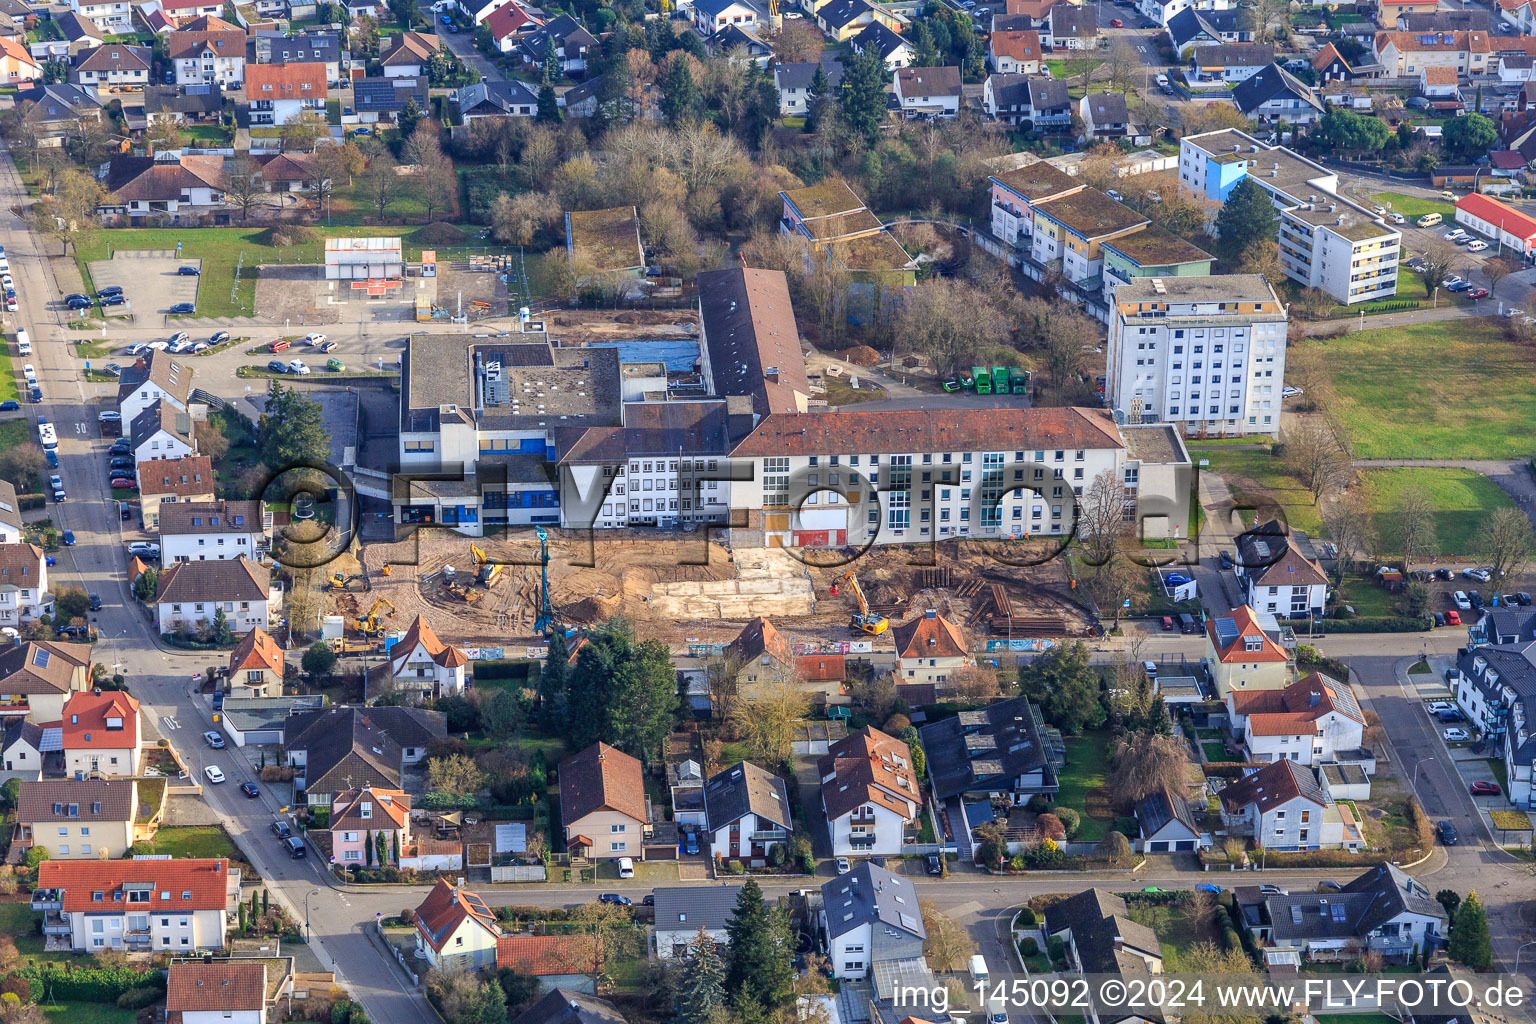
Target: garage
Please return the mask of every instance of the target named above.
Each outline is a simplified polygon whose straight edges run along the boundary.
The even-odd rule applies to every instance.
[[[1168,852],[1168,842],[1164,841],[1149,841],[1145,846],[1145,852],[1150,853],[1164,853]]]

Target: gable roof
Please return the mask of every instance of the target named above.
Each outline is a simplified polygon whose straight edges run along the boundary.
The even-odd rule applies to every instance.
[[[0,592],[41,587],[45,567],[43,550],[35,544],[27,543],[0,544]]]
[[[1218,794],[1225,809],[1234,812],[1255,804],[1262,814],[1296,799],[1304,799],[1323,807],[1328,802],[1317,784],[1311,770],[1294,761],[1287,759],[1271,763],[1223,788]]]
[[[66,40],[73,42],[86,38],[100,40],[104,38],[104,33],[92,20],[72,11],[67,11],[59,15],[55,19]]]
[[[139,464],[140,488],[141,495],[168,495],[181,497],[213,494],[215,482],[210,457],[192,455],[176,459],[150,461]],[[169,504],[161,504],[161,510],[168,508]]]
[[[9,646],[0,651],[0,680],[6,693],[68,693],[75,669],[90,664],[91,645],[45,641],[28,641],[22,644]]]
[[[162,350],[151,350],[148,354],[122,373],[118,388],[118,398],[119,402],[131,396],[135,390],[148,383],[159,389],[163,394],[172,398],[184,409],[190,393],[190,383],[193,373],[191,367],[172,353]],[[210,170],[209,165],[197,164],[199,170]]]
[[[237,59],[243,62],[246,56],[246,34],[236,27],[220,22],[225,27],[216,29],[173,31],[167,37],[167,55],[172,59],[194,58],[209,54],[219,58]]]
[[[111,779],[53,779],[37,781],[21,780],[17,801],[17,820],[22,823],[77,821],[83,824],[131,821],[136,815],[136,782],[132,779],[115,778]]]
[[[1352,68],[1332,42],[1327,42],[1314,57],[1311,65],[1314,70],[1321,72],[1330,65],[1336,62],[1342,65],[1348,73],[1352,73]]]
[[[898,89],[903,96],[918,96],[956,98],[961,97],[961,81],[958,67],[905,67],[896,70],[895,77]]]
[[[290,714],[283,722],[285,748],[306,750],[305,780],[307,788],[338,791],[368,784],[398,789],[403,746],[424,747],[433,739],[447,735],[444,714],[415,708],[382,706],[365,708],[345,706]],[[357,775],[330,779],[330,774],[355,755]]]
[[[562,822],[571,824],[592,813],[602,810],[615,811],[643,824],[646,820],[646,804],[641,761],[601,741],[560,762],[559,771]]]
[[[760,616],[747,624],[726,648],[726,654],[742,665],[754,662],[765,655],[781,664],[790,664],[793,656],[790,644],[767,618]]]
[[[1245,574],[1253,578],[1256,584],[1266,586],[1303,586],[1326,585],[1327,578],[1320,565],[1302,552],[1288,526],[1277,520],[1270,520],[1237,537],[1240,562]]]
[[[1048,786],[1065,760],[1060,734],[1046,728],[1037,708],[1024,697],[1012,697],[923,726],[919,730],[935,795],[942,800],[963,792],[1013,790],[1019,777],[1040,773]]]
[[[850,43],[856,53],[872,47],[878,51],[883,59],[889,60],[892,55],[904,48],[911,49],[910,42],[881,22],[873,21],[851,38]],[[839,74],[834,78],[830,70],[828,71],[829,85],[839,84],[841,77],[841,65],[839,61],[836,65]]]
[[[335,32],[311,32],[289,37],[265,38],[258,40],[258,52],[267,54],[265,59],[275,62],[314,62],[331,63],[340,59],[341,41]]]
[[[543,25],[543,19],[519,3],[511,2],[493,11],[485,20],[483,24],[492,33],[492,38],[498,40],[517,33],[530,25],[537,27]]]
[[[167,972],[166,1010],[170,1012],[207,1012],[253,1010],[264,1010],[267,1002],[267,964],[260,960],[245,961],[172,963]]]
[[[189,414],[176,408],[171,402],[159,399],[133,418],[130,433],[135,452],[156,434],[162,431],[192,447],[192,421]],[[175,173],[182,170],[175,165],[161,165],[138,178],[126,188],[114,193],[114,199],[121,202],[143,197],[137,186],[152,177],[158,185],[169,185],[179,197],[183,186],[171,178],[181,178]],[[213,158],[222,161],[222,157]]]
[[[410,810],[411,797],[401,790],[366,785],[360,788],[347,790],[333,795],[331,828],[350,826],[358,829],[371,828],[383,830],[388,828],[405,829]]]
[[[544,994],[536,1003],[512,1020],[510,1024],[626,1024],[625,1018],[611,1003],[596,996],[562,988],[555,988]]]
[[[829,934],[834,939],[866,925],[877,924],[919,938],[927,938],[914,883],[907,877],[896,874],[864,860],[847,873],[824,883],[821,888]]]
[[[829,821],[839,818],[868,803],[874,803],[905,818],[910,813],[905,801],[921,804],[921,800],[913,770],[910,749],[906,743],[871,726],[865,726],[835,743],[816,761],[824,808]]]
[[[245,89],[247,101],[295,99],[325,97],[328,80],[326,63],[305,62],[248,65],[245,70]]]
[[[179,912],[202,910],[226,911],[230,868],[227,859],[176,858],[161,860],[45,860],[39,867],[37,889],[62,890],[62,909],[64,913],[88,912],[101,909],[103,904],[117,911],[173,908]],[[147,902],[127,898],[130,894],[144,891],[151,895]],[[122,899],[113,899],[117,893],[122,893]],[[128,883],[143,883],[129,888]]]
[[[1089,38],[1098,35],[1096,7],[1075,7],[1068,3],[1057,3],[1049,10],[1049,33],[1054,38]]]
[[[98,72],[107,71],[148,71],[151,59],[149,48],[120,44],[106,44],[82,53],[77,60],[74,70]]]
[[[443,667],[454,668],[467,664],[468,658],[464,652],[441,641],[423,617],[419,613],[401,638],[391,649],[391,662],[393,674],[399,675],[405,668],[408,658],[418,645],[424,649],[433,662]]]
[[[892,628],[897,658],[932,657],[964,657],[968,653],[964,638],[959,628],[934,610],[929,611]]]
[[[174,563],[162,570],[155,603],[205,603],[235,601],[267,601],[270,593],[270,572],[242,554],[233,559],[190,561]]]
[[[258,627],[248,632],[236,645],[230,656],[229,663],[229,673],[251,670],[264,670],[274,672],[280,679],[283,675],[285,650],[264,630]]]
[[[125,691],[107,691],[99,693],[79,691],[70,694],[63,705],[62,720],[63,749],[125,749],[137,751],[139,744],[139,701]]]
[[[743,761],[714,775],[705,783],[704,796],[707,825],[710,832],[715,832],[750,813],[759,819],[789,830],[792,826],[786,786],[783,779],[752,763]]]
[[[520,974],[542,977],[584,974],[592,969],[591,946],[579,935],[500,935],[496,942],[496,964],[498,968],[511,968]]]
[[[81,116],[93,114],[99,118],[102,110],[100,102],[76,85],[68,83],[47,83],[40,89],[29,92],[23,106],[36,109],[36,117],[44,124],[74,119]]]
[[[1336,713],[1364,725],[1363,713],[1349,686],[1327,678],[1317,671],[1280,690],[1232,690],[1230,697],[1234,713],[1248,717],[1247,730],[1260,736],[1312,734],[1311,723],[1330,713]]]
[[[762,417],[775,412],[798,412],[809,387],[786,276],[780,271],[736,267],[698,275],[701,317],[707,360],[716,394],[729,396],[748,395],[753,399],[753,411]]]
[[[1536,219],[1489,196],[1478,193],[1471,193],[1456,201],[1457,208],[1494,225],[1502,230],[1523,238],[1536,237]]]
[[[1274,49],[1272,45],[1252,43],[1219,43],[1195,47],[1192,61],[1194,66],[1203,68],[1264,66],[1274,62]]]
[[[1233,101],[1238,108],[1246,112],[1256,109],[1265,102],[1286,95],[1292,96],[1319,110],[1321,106],[1312,89],[1278,65],[1271,64],[1239,83],[1232,91]]]
[[[1203,35],[1215,42],[1221,42],[1223,34],[1234,34],[1238,28],[1237,10],[1217,11],[1198,11],[1191,7],[1182,10],[1168,21],[1167,30],[1176,50]]]
[[[654,925],[656,931],[678,931],[695,932],[701,927],[708,931],[724,930],[733,915],[742,886],[737,883],[705,887],[691,886],[659,886],[653,889],[655,900]]]
[[[1135,815],[1140,825],[1143,837],[1152,836],[1169,823],[1176,821],[1197,837],[1202,833],[1190,812],[1188,801],[1173,794],[1166,785],[1135,804]]]
[[[1213,616],[1206,620],[1207,637],[1217,655],[1217,660],[1223,663],[1287,662],[1289,657],[1285,649],[1268,636],[1262,628],[1252,607],[1246,604],[1233,609],[1229,616]]]
[[[1161,947],[1152,928],[1131,920],[1125,900],[1094,886],[1046,908],[1046,933],[1050,936],[1069,929],[1084,971],[1090,973],[1120,973],[1120,963],[1116,954],[1122,944],[1161,958]]]
[[[1094,125],[1126,124],[1130,118],[1125,96],[1117,93],[1097,93],[1086,95],[1083,99],[1083,103]]]
[[[518,105],[537,105],[537,94],[527,86],[518,80],[507,80],[475,83],[460,89],[460,110],[468,114],[483,103],[505,112]]]
[[[441,951],[445,943],[464,921],[469,920],[493,936],[499,936],[500,930],[494,915],[478,895],[466,889],[456,887],[440,877],[415,912],[415,924],[418,932],[434,950]]]
[[[386,67],[420,65],[425,63],[439,48],[439,40],[435,34],[408,31],[402,34],[396,34],[385,37],[380,64]]]
[[[243,533],[260,534],[264,532],[264,512],[262,503],[257,500],[235,500],[220,499],[213,501],[170,504],[161,509],[158,530],[162,537],[169,536],[228,533]]]
[[[24,65],[28,65],[34,68],[40,67],[25,47],[15,40],[7,37],[0,37],[0,57],[9,57]]]
[[[150,84],[145,86],[143,95],[145,114],[171,112],[192,115],[207,115],[223,109],[223,92],[218,84],[205,84],[183,87]]]
[[[365,110],[381,113],[398,113],[411,98],[424,108],[427,100],[426,78],[420,77],[378,78],[352,79],[352,88],[356,107],[360,112]]]
[[[995,57],[1007,57],[1020,61],[1039,61],[1042,56],[1038,32],[1031,30],[1010,30],[1008,31],[994,31],[989,38],[989,46]]]

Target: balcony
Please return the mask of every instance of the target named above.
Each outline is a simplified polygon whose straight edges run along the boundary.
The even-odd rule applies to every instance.
[[[69,935],[72,931],[70,923],[65,917],[58,913],[50,911],[45,913],[42,925],[43,935]]]
[[[855,850],[868,849],[872,848],[876,845],[877,839],[874,833],[851,835],[849,838],[849,846]]]
[[[31,909],[35,911],[57,911],[62,909],[63,893],[59,890],[50,890],[38,889],[32,893]]]
[[[765,843],[786,842],[789,836],[788,831],[781,829],[771,829],[753,832],[749,836],[750,841],[756,843]]]

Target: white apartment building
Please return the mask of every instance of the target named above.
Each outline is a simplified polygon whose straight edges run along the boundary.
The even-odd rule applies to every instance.
[[[82,17],[88,19],[107,34],[120,34],[132,31],[132,19],[133,5],[128,2],[84,2],[84,0],[71,0],[69,8]]]
[[[223,859],[168,859],[164,860],[44,861],[32,894],[31,909],[43,912],[43,934],[64,937],[76,953],[110,949],[184,953],[223,948],[228,914],[240,897],[240,872]]]
[[[178,562],[232,559],[242,557],[258,559],[271,530],[272,516],[258,501],[222,501],[169,505],[162,509],[159,524],[162,565]]]
[[[0,625],[15,626],[52,612],[54,596],[48,591],[48,576],[45,554],[39,546],[28,543],[0,544]]]
[[[1107,404],[1131,423],[1173,423],[1186,432],[1279,434],[1288,316],[1275,291],[1261,275],[1231,275],[1200,278],[1137,278],[1117,288],[1106,350]]]
[[[1180,141],[1179,175],[1181,187],[1196,193],[1214,206],[1225,201],[1239,181],[1248,176],[1266,190],[1280,216],[1281,267],[1287,276],[1305,286],[1318,288],[1346,305],[1394,295],[1402,234],[1378,216],[1338,195],[1339,175],[1282,147],[1270,146],[1242,132],[1230,129],[1186,137]]]

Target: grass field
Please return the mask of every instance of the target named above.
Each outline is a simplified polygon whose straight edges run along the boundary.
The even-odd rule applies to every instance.
[[[1073,63],[1069,58],[1059,60],[1048,60],[1044,62],[1052,78],[1065,81],[1069,79],[1081,83],[1081,73],[1072,74],[1069,70],[1069,65]],[[1096,69],[1105,62],[1097,59],[1090,61],[1092,69]]]
[[[8,346],[0,345],[0,401],[7,400],[20,400],[19,384],[12,361]]]
[[[1401,495],[1411,487],[1420,487],[1428,493],[1433,507],[1438,553],[1442,555],[1470,555],[1475,553],[1475,537],[1486,515],[1496,509],[1514,504],[1506,492],[1483,476],[1470,470],[1439,468],[1370,469],[1362,474],[1365,493],[1373,511],[1382,554],[1398,553],[1401,533],[1395,510],[1401,507]]]
[[[1528,353],[1506,340],[1499,325],[1491,320],[1458,321],[1454,328],[1433,323],[1358,332],[1339,338],[1307,342],[1306,351],[1333,377],[1337,413],[1350,434],[1358,458],[1491,459],[1530,457],[1530,424],[1536,420],[1536,372]]]
[[[1081,819],[1079,830],[1073,837],[1074,841],[1095,842],[1103,839],[1115,818],[1100,794],[1089,795],[1105,786],[1109,768],[1110,736],[1107,731],[1085,732],[1082,736],[1065,738],[1067,764],[1060,773],[1057,802],[1078,811]],[[1098,816],[1091,816],[1089,810],[1091,805]]]
[[[112,251],[130,249],[174,250],[180,241],[183,258],[202,260],[202,280],[198,296],[198,315],[208,317],[252,315],[258,263],[322,263],[324,242],[278,248],[264,243],[265,227],[252,227],[200,228],[194,231],[174,228],[130,228],[98,233],[75,249],[75,258],[88,292],[96,290],[87,266],[90,261],[109,259]],[[352,226],[339,224],[329,228],[317,224],[314,230],[321,236],[403,236],[407,260],[419,259],[421,246],[412,242],[412,228],[400,226]],[[243,252],[241,280],[231,301],[231,284]]]
[[[222,857],[238,860],[244,859],[223,828],[216,826],[177,826],[160,829],[154,840],[157,854],[181,858],[213,858]]]
[[[1203,470],[1223,476],[1239,507],[1265,509],[1278,505],[1291,526],[1315,535],[1320,531],[1319,509],[1313,504],[1310,493],[1299,480],[1287,473],[1283,461],[1271,455],[1267,439],[1258,447],[1240,438],[1226,441],[1191,442],[1189,446],[1193,460],[1207,459],[1210,465]]]
[[[43,1005],[42,1009],[51,1024],[115,1024],[134,1024],[137,1018],[136,1011],[122,1009],[114,1005],[97,1003],[72,1002],[65,1004],[50,1003]]]
[[[1446,222],[1452,221],[1455,210],[1454,205],[1443,201],[1426,199],[1389,191],[1371,194],[1371,199],[1377,204],[1388,208],[1389,213],[1401,213],[1412,221],[1430,213],[1440,213]]]

